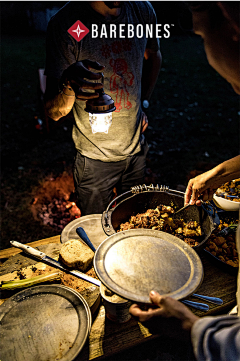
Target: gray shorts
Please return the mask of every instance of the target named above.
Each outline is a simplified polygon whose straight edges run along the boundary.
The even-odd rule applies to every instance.
[[[75,160],[73,173],[74,177],[75,189],[78,199],[77,204],[81,211],[82,216],[90,214],[102,214],[115,195],[113,190],[116,186],[117,194],[119,195],[129,190],[134,186],[144,184],[144,179],[146,164],[146,157],[148,150],[147,142],[145,141],[140,152],[122,161],[114,162],[104,162],[97,160],[95,160],[82,156],[78,151]]]

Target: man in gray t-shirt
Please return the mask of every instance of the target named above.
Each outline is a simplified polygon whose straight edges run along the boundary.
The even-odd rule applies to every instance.
[[[127,191],[133,186],[143,183],[146,157],[148,147],[144,139],[143,133],[148,124],[147,118],[141,107],[141,102],[145,100],[149,101],[161,66],[161,56],[158,39],[145,36],[145,24],[152,24],[154,29],[156,22],[156,15],[150,3],[146,1],[111,2],[95,1],[92,2],[69,2],[50,20],[47,33],[47,52],[45,73],[47,77],[47,85],[45,101],[47,112],[52,119],[57,120],[73,111],[75,122],[72,135],[77,152],[74,169],[74,177],[76,190],[82,215],[94,213],[102,213],[113,197],[113,190],[116,186],[118,194]],[[86,105],[85,100],[97,97],[96,89],[100,89],[103,85],[100,81],[102,77],[101,71],[104,74],[104,91],[113,98],[116,109],[112,114],[112,121],[107,130],[94,132],[88,119],[89,115],[85,110]],[[90,31],[79,42],[74,38],[69,30],[79,21]],[[128,36],[128,24],[132,24],[132,28],[135,33]],[[98,36],[94,36],[92,28],[93,23],[98,30]],[[127,31],[123,37],[120,29]]]

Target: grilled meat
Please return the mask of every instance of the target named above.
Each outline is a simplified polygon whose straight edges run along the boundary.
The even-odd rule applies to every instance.
[[[195,221],[190,221],[186,222],[182,219],[174,219],[170,216],[174,213],[174,209],[172,207],[163,205],[159,205],[156,209],[149,209],[144,213],[140,213],[134,216],[131,216],[128,222],[122,223],[118,232],[130,229],[143,228],[157,230],[169,233],[174,235],[183,240],[191,246],[193,247],[199,244],[198,239],[202,234],[200,224]]]

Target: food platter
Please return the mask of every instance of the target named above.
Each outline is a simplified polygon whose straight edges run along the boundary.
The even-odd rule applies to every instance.
[[[221,269],[229,273],[229,274],[233,274],[235,275],[237,274],[239,269],[238,267],[234,267],[222,261],[217,257],[213,255],[213,254],[205,249],[204,248],[204,253],[206,254],[209,259],[210,260]]]
[[[103,230],[101,220],[102,215],[100,214],[91,214],[93,215],[89,215],[78,218],[69,223],[63,230],[61,234],[61,243],[64,243],[71,239],[79,239],[79,237],[75,230],[79,227],[82,227],[86,232],[91,241],[95,248],[97,248],[107,237],[107,236]]]
[[[219,217],[220,221],[220,225],[215,229],[205,245],[204,252],[211,261],[220,268],[232,274],[236,274],[239,267],[234,266],[220,259],[218,255],[225,256],[222,254],[223,248],[216,241],[216,237],[223,237],[222,242],[225,239],[226,244],[228,249],[231,250],[235,248],[236,251],[236,243],[234,248],[232,242],[236,242],[236,233],[235,235],[236,229],[233,227],[238,223],[239,217],[239,212],[229,212],[221,210],[218,210]],[[215,256],[208,248],[211,241],[216,244],[218,248]],[[231,256],[228,256],[230,260],[233,260],[232,255],[232,251],[230,252]]]
[[[29,288],[14,295],[0,306],[0,340],[1,356],[2,360],[26,361],[53,361],[57,360],[62,361],[72,361],[79,354],[85,343],[89,334],[92,321],[91,312],[87,303],[82,296],[68,287],[57,285],[43,285]]]
[[[94,267],[97,274],[102,283],[113,292],[124,298],[135,302],[150,303],[149,296],[149,292],[152,290],[158,291],[161,295],[167,295],[177,299],[182,299],[193,293],[200,286],[203,276],[203,269],[201,261],[196,252],[188,245],[176,237],[164,232],[146,229],[133,229],[114,234],[105,240],[98,248],[94,257]]]

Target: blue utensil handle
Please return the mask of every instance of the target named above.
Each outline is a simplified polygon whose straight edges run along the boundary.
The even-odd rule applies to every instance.
[[[84,242],[90,247],[93,252],[97,251],[96,250],[96,249],[91,242],[87,235],[85,231],[82,227],[78,227],[76,230],[77,233]]]
[[[209,310],[209,306],[207,304],[195,302],[187,300],[182,300],[181,302],[191,307],[193,307],[200,310],[207,312]]]
[[[206,296],[197,294],[193,294],[192,296],[197,297],[197,298],[205,300],[218,305],[222,305],[223,304],[223,300],[219,298],[215,297]]]

